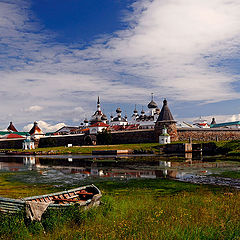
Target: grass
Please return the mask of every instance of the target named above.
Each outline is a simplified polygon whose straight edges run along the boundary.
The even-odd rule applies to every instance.
[[[229,178],[240,179],[240,172],[236,171],[227,171],[223,172],[219,174],[214,174],[211,176],[215,176]]]
[[[100,207],[85,211],[81,210],[77,206],[73,206],[69,209],[60,211],[46,211],[43,216],[41,223],[35,222],[31,222],[21,213],[12,216],[4,215],[0,215],[0,239],[72,239],[139,239],[231,239],[239,239],[240,233],[240,217],[239,213],[240,203],[240,193],[230,189],[211,186],[203,186],[190,184],[164,179],[149,180],[109,181],[99,183],[98,186],[103,192],[103,203]],[[22,183],[14,183],[11,179],[12,175],[1,175],[1,180],[5,180],[5,187],[26,185]],[[13,196],[20,195],[20,188],[17,188],[15,194],[13,190],[8,194]],[[46,191],[46,186],[38,185],[39,194]],[[28,194],[35,189],[30,188]],[[53,190],[49,185],[48,191]]]
[[[22,198],[24,197],[38,195],[48,193],[54,190],[54,189],[51,185],[43,184],[40,185],[36,184],[24,183],[16,181],[12,179],[16,174],[16,173],[1,173],[0,176],[0,195],[1,197],[18,198]],[[17,173],[18,176],[19,175],[23,175],[24,177],[24,172]]]
[[[240,150],[240,140],[235,140],[233,141],[224,141],[216,142],[216,146],[217,146],[219,152],[228,153],[232,151],[236,151]]]
[[[94,151],[99,150],[124,150],[129,149],[137,151],[140,153],[148,152],[159,153],[160,151],[160,147],[161,145],[157,143],[141,143],[137,144],[130,144],[108,145],[85,146],[65,147],[57,147],[39,148],[29,151],[30,150],[12,149],[10,151],[27,152],[35,153],[40,152],[43,154],[91,154],[93,150]],[[240,140],[236,140],[232,141],[220,141],[216,142],[212,141],[210,142],[216,144],[216,153],[219,154],[227,154],[227,156],[231,157],[240,157]],[[9,149],[3,149],[0,151],[9,151]],[[203,143],[205,142],[199,141],[193,143]],[[184,143],[182,142],[174,142],[171,144],[178,143]]]
[[[93,150],[94,151],[99,150],[124,150],[128,149],[140,151],[152,151],[156,153],[160,152],[159,151],[159,146],[161,146],[157,143],[143,143],[139,144],[130,144],[110,145],[103,145],[89,146],[69,147],[58,147],[38,148],[30,151],[33,152],[38,152],[60,154],[91,154]],[[15,149],[11,149],[11,151],[30,152],[27,150]],[[7,151],[7,149],[3,149],[3,151]]]

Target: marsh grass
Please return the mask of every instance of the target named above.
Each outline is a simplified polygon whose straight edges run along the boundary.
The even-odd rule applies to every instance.
[[[203,186],[195,185],[163,179],[155,179],[153,180],[135,180],[119,182],[114,182],[110,181],[99,183],[98,186],[103,192],[102,204],[99,207],[84,211],[75,205],[68,209],[57,211],[46,211],[43,216],[41,223],[35,222],[30,222],[23,213],[11,216],[5,215],[0,215],[0,239],[72,239],[138,239],[213,239],[239,239],[240,233],[240,193],[231,189],[208,186]]]
[[[212,174],[212,176],[215,176],[229,178],[240,179],[240,172],[238,171],[224,171],[224,172],[217,174]]]
[[[14,180],[16,176],[19,177],[22,175],[24,177],[25,172],[18,172],[17,174],[15,173],[1,173],[0,176],[0,195],[1,197],[20,198],[25,198],[23,197],[38,195],[48,193],[54,190],[53,186],[45,184],[37,184],[25,183]]]

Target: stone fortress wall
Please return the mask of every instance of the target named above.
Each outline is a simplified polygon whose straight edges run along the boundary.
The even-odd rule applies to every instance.
[[[0,140],[0,149],[22,149],[24,139],[9,139],[7,140]]]
[[[67,146],[68,144],[72,144],[73,146],[77,146],[84,145],[84,140],[86,136],[85,135],[81,135],[75,134],[77,135],[70,135],[56,136],[52,136],[41,138],[40,138],[39,142],[38,147],[42,148],[44,147],[48,147],[55,146],[53,147],[63,146]]]
[[[154,129],[144,129],[140,130],[124,131],[111,132],[112,137],[112,144],[122,144],[127,143],[125,144],[142,143],[151,143],[156,142],[155,133]]]
[[[190,138],[193,141],[223,141],[240,140],[240,130],[234,129],[209,129],[191,128],[193,129],[186,128],[188,129],[177,129],[178,140],[176,141],[189,141]],[[156,138],[160,135],[156,133],[154,129],[148,129],[146,130],[139,130],[122,132],[118,132],[112,133],[112,144],[133,143],[147,143],[158,142]]]
[[[188,128],[186,129],[177,129],[177,132],[178,140],[175,141],[189,141],[190,138],[193,141],[221,141],[240,140],[240,130],[234,129],[212,129]],[[112,133],[112,144],[135,143],[149,143],[158,142],[157,139],[159,135],[154,129],[147,129],[145,130],[125,131]],[[176,139],[175,135],[173,139]]]
[[[240,140],[240,130],[226,129],[191,129],[177,129],[178,141],[189,141],[190,138],[193,141],[219,141]],[[144,143],[148,143],[159,142],[155,139],[157,139],[156,133],[154,129],[146,129],[142,130],[124,131],[113,132],[111,133],[112,137],[112,144],[119,144]],[[45,137],[40,139],[39,143],[39,147],[45,147],[66,146],[71,143],[73,146],[90,145],[92,144],[89,141],[89,136],[92,140],[96,140],[95,139],[92,134],[88,136],[84,135],[65,135],[67,136],[55,137]],[[0,149],[21,149],[22,147],[23,139],[19,140],[0,140]]]
[[[212,128],[206,129],[208,128],[203,129],[199,128],[195,128],[191,129],[187,128],[185,129],[179,129],[177,130],[178,136],[178,140],[181,141],[186,141],[190,139],[193,141],[223,141],[236,140],[240,140],[240,130],[236,129],[220,129],[222,128],[216,129],[210,129]]]

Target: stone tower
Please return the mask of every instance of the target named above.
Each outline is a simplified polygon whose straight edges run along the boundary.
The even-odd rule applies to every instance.
[[[174,120],[170,110],[167,104],[167,100],[165,99],[164,99],[162,108],[158,118],[155,124],[155,132],[156,140],[159,141],[159,136],[161,135],[164,128],[167,128],[167,131],[171,138],[171,141],[177,141],[178,139],[177,129],[176,125],[176,121]]]

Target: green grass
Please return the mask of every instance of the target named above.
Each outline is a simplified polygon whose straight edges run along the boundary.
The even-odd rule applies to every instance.
[[[227,171],[223,172],[219,174],[213,174],[212,176],[224,177],[229,178],[240,179],[240,172],[238,171]]]
[[[124,150],[128,149],[135,150],[141,152],[148,152],[159,153],[160,151],[160,147],[161,145],[157,143],[142,143],[138,144],[130,144],[108,145],[103,145],[89,146],[69,147],[71,148],[63,147],[58,147],[38,148],[30,151],[26,150],[16,149],[11,149],[11,151],[30,152],[42,152],[42,154],[91,154],[93,150],[94,151],[99,150]],[[215,142],[211,141],[211,143],[215,143],[216,145],[218,155],[219,154],[227,154],[227,156],[238,157],[240,156],[240,140],[236,140],[232,141],[221,141]],[[200,141],[196,141],[193,143],[205,143],[201,141]],[[1,149],[1,151],[9,151],[9,149]],[[184,143],[182,142],[172,142],[172,144],[179,143]]]
[[[48,211],[44,213],[41,223],[35,222],[31,222],[21,213],[12,216],[4,215],[0,215],[0,239],[64,239],[122,239],[210,239],[239,239],[240,233],[240,216],[239,212],[240,204],[240,193],[230,189],[211,186],[203,186],[184,183],[165,179],[144,180],[119,181],[111,181],[101,182],[97,185],[102,191],[103,195],[102,204],[100,207],[85,211],[73,205],[70,209],[59,211]],[[1,175],[1,180],[5,180],[5,187],[16,184],[20,187],[23,183],[14,183],[11,179],[12,175]],[[38,185],[39,194],[46,191],[46,185],[41,190],[41,185]],[[12,191],[9,195],[17,196],[21,190],[17,188],[15,193]],[[35,189],[31,188],[28,193],[29,194]],[[54,190],[49,188],[50,191]]]
[[[156,153],[160,152],[159,151],[159,146],[161,146],[157,143],[143,143],[139,144],[130,144],[110,145],[101,145],[91,146],[71,147],[57,147],[39,148],[29,151],[32,152],[41,152],[46,153],[51,152],[57,154],[91,154],[93,150],[94,151],[99,150],[128,150],[126,149],[145,151],[152,151]],[[16,149],[11,149],[11,151],[30,152],[26,150]],[[8,149],[6,149],[1,150],[4,151]]]
[[[228,152],[240,150],[240,140],[235,140],[233,141],[226,141],[216,142],[216,143],[218,150],[219,151],[224,153],[228,153]]]
[[[20,198],[48,193],[52,191],[54,191],[54,188],[50,185],[44,184],[34,184],[19,182],[14,180],[13,178],[15,177],[16,173],[1,173],[0,176],[0,195],[1,197]],[[16,174],[19,175],[23,175],[24,177],[25,172],[20,172]]]

